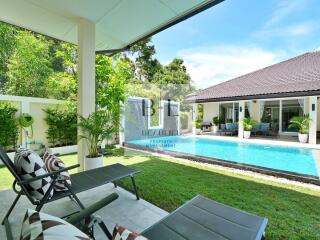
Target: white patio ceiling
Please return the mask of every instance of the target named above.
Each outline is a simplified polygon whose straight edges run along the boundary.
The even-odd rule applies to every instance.
[[[0,0],[0,20],[15,25],[65,41],[77,44],[77,27],[79,18],[83,18],[89,20],[95,24],[96,28],[96,40],[95,47],[96,51],[106,50],[121,49],[126,47],[144,37],[148,36],[164,29],[180,21],[212,6],[223,0]]]

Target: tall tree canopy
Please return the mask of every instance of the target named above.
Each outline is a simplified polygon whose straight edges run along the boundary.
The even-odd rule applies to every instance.
[[[44,41],[43,37],[39,36],[37,37],[27,31],[20,31],[16,40],[16,47],[14,53],[10,56],[8,66],[8,78],[6,85],[7,93],[10,94],[22,96],[47,97],[47,90],[48,80],[53,71],[52,71],[49,53],[49,41]]]
[[[9,58],[14,51],[14,50],[16,46],[16,37],[17,31],[14,27],[7,24],[0,24],[0,93],[1,93],[5,90],[3,89],[7,78],[7,74],[8,70],[7,66]]]

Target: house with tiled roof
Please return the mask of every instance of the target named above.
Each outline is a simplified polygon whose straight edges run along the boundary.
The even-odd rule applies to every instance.
[[[245,117],[250,117],[259,123],[268,123],[271,132],[280,136],[297,136],[297,129],[290,128],[290,119],[295,116],[302,116],[308,113],[311,120],[309,128],[309,143],[315,144],[317,140],[317,133],[320,129],[320,110],[318,96],[320,96],[320,51],[309,52],[287,60],[221,83],[207,88],[186,96],[186,102],[193,103],[193,115],[197,117],[198,105],[202,104],[203,114],[202,122],[212,122],[213,117],[219,117],[220,127],[228,123],[237,123]],[[238,131],[239,137],[242,138],[243,134],[243,130],[239,124]]]

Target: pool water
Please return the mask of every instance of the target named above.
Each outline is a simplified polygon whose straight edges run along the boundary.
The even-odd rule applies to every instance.
[[[305,148],[287,147],[281,147],[277,146],[237,142],[203,138],[190,136],[172,136],[168,137],[164,137],[149,139],[129,141],[128,143],[144,146],[143,147],[188,154],[228,161],[274,169],[278,170],[319,177],[316,160],[312,151],[318,151]]]

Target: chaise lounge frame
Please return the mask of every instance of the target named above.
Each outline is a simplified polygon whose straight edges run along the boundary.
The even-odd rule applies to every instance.
[[[2,221],[1,224],[5,226],[7,237],[8,239],[12,239],[12,233],[9,220],[9,217],[14,208],[22,195],[25,195],[32,204],[36,206],[35,210],[39,212],[45,204],[67,197],[76,202],[80,209],[84,210],[85,207],[77,196],[76,194],[112,182],[116,188],[117,186],[117,180],[126,177],[130,177],[133,185],[137,200],[140,200],[138,190],[135,182],[134,175],[140,171],[138,170],[129,168],[120,164],[115,164],[83,172],[72,174],[70,175],[72,184],[72,186],[69,185],[66,180],[60,178],[60,173],[66,171],[78,168],[80,165],[78,164],[39,176],[26,180],[22,180],[17,172],[13,163],[4,150],[0,149],[0,158],[4,164],[8,169],[15,179],[12,186],[13,190],[17,195]],[[51,176],[52,180],[47,192],[41,200],[37,200],[31,195],[27,189],[27,185],[31,182]],[[50,199],[50,193],[54,186],[57,180],[62,180],[68,189],[67,191],[58,192],[54,192],[53,196]],[[111,235],[107,228],[103,228],[107,236],[111,238]]]

